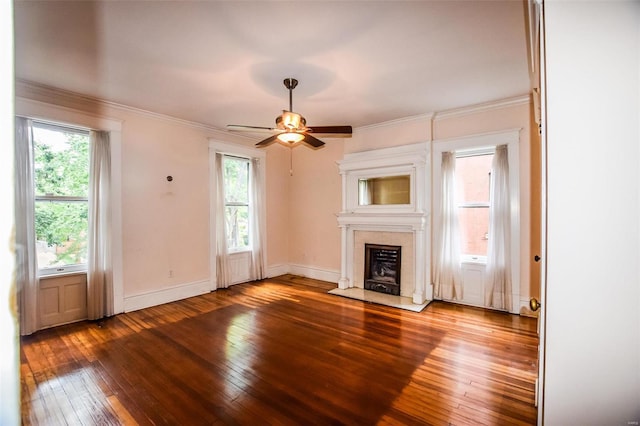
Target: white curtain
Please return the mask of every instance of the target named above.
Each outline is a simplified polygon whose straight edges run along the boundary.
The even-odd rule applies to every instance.
[[[225,202],[224,179],[223,154],[216,153],[215,163],[216,173],[216,210],[215,214],[216,238],[216,288],[227,288],[231,283],[231,273],[229,263],[227,244],[227,235],[225,227]]]
[[[90,320],[98,319],[107,316],[113,315],[113,290],[111,245],[111,162],[109,133],[104,131],[90,131],[89,224],[88,249],[87,300],[87,313]]]
[[[460,260],[460,236],[455,186],[455,152],[442,152],[442,176],[439,236],[435,251],[434,289],[434,297],[449,300],[462,299],[463,295],[462,290]]]
[[[373,196],[372,191],[373,187],[374,186],[370,184],[368,179],[360,179],[358,183],[358,189],[359,205],[364,206],[371,205]]]
[[[512,293],[510,247],[511,234],[510,229],[510,199],[508,153],[506,145],[497,146],[493,161],[491,179],[491,198],[487,263],[485,290],[485,306],[510,311],[512,307],[511,293]]]
[[[264,278],[264,264],[265,266],[264,252],[262,246],[263,239],[264,225],[261,220],[262,201],[262,188],[260,162],[258,158],[251,159],[250,177],[250,201],[249,210],[250,220],[249,224],[251,248],[251,280],[260,280]]]
[[[16,272],[16,279],[19,298],[20,322],[20,335],[27,335],[37,331],[37,311],[38,271],[35,242],[34,197],[34,171],[33,144],[31,120],[16,116],[15,137],[15,206]]]

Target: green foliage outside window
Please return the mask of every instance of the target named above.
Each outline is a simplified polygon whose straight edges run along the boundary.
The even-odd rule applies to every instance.
[[[34,125],[34,140],[35,192],[36,196],[35,209],[35,229],[38,246],[38,259],[40,268],[81,263],[86,263],[87,251],[86,243],[88,227],[88,204],[87,200],[89,184],[89,134],[53,130],[46,128],[40,128]],[[81,200],[57,200],[55,196],[72,197],[81,197]],[[46,200],[38,199],[45,196]]]
[[[225,156],[223,161],[224,169],[225,211],[225,221],[227,236],[227,245],[229,249],[234,250],[246,248],[249,246],[249,160],[235,157]]]

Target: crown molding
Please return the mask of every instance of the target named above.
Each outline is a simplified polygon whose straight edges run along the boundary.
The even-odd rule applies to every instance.
[[[79,93],[57,88],[27,80],[15,78],[15,96],[28,99],[39,100],[39,98],[63,100],[74,107],[70,109],[77,109],[81,111],[90,111],[96,107],[109,107],[121,111],[130,112],[165,121],[213,133],[215,137],[224,138],[230,135],[249,141],[254,141],[258,138],[236,133],[232,133],[216,127],[134,107],[85,95]],[[531,94],[520,96],[446,110],[421,114],[358,127],[357,130],[364,130],[387,127],[410,122],[425,121],[436,121],[453,118],[504,108],[528,104],[531,102]]]
[[[58,99],[74,106],[65,108],[72,109],[76,109],[82,111],[90,111],[98,107],[107,107],[122,111],[129,112],[172,123],[205,131],[212,133],[214,137],[224,138],[230,135],[253,142],[256,139],[247,136],[229,132],[212,126],[167,115],[122,104],[101,99],[62,89],[56,88],[27,80],[15,78],[15,96],[26,99],[35,100],[41,102],[40,98],[49,99]]]
[[[531,102],[531,95],[529,94],[492,101],[463,107],[440,111],[433,114],[434,116],[434,121],[453,118],[490,111],[492,110],[530,104]]]
[[[401,118],[373,124],[361,126],[355,129],[362,130],[373,129],[383,127],[387,127],[408,122],[425,120],[430,121],[433,117],[435,113],[427,113],[411,116]]]
[[[531,94],[527,94],[519,96],[456,108],[406,117],[374,124],[357,127],[358,130],[363,130],[394,126],[395,125],[414,121],[429,120],[438,121],[438,120],[454,118],[498,109],[530,104],[531,102]]]

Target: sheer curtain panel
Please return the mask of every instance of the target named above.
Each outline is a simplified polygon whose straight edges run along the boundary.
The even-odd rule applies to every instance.
[[[259,280],[264,278],[264,264],[265,266],[264,252],[262,245],[263,239],[264,225],[261,220],[262,202],[262,187],[260,167],[260,159],[254,157],[251,161],[250,180],[250,219],[249,223],[251,247],[251,280]]]
[[[88,252],[87,295],[87,314],[89,319],[93,320],[113,315],[113,290],[111,240],[111,162],[109,133],[104,131],[90,131],[90,140],[89,219]]]
[[[216,288],[227,288],[231,283],[231,274],[229,262],[227,243],[227,236],[225,224],[225,197],[224,180],[223,153],[216,153],[215,161],[216,177],[216,210],[215,214],[216,238]]]
[[[360,179],[358,183],[358,204],[362,206],[366,206],[371,204],[373,196],[372,191],[372,186],[367,179]]]
[[[442,178],[439,235],[435,252],[434,293],[435,298],[451,300],[462,299],[462,290],[460,260],[460,235],[457,210],[455,183],[455,152],[442,152]]]
[[[507,145],[501,145],[496,147],[491,176],[491,200],[489,224],[489,233],[485,293],[485,306],[510,311],[512,310],[512,298],[511,265],[510,252],[511,230],[510,218],[511,214],[510,203],[509,170]]]
[[[31,334],[37,330],[37,310],[38,272],[35,243],[34,196],[34,173],[33,144],[31,120],[16,116],[15,137],[15,206],[16,272],[16,279],[18,291],[20,316],[20,335],[26,335]]]

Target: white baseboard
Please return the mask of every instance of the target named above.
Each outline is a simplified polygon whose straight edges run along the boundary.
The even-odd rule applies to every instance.
[[[279,264],[267,267],[267,277],[273,277],[288,274],[292,274],[329,282],[337,283],[340,277],[340,273],[337,271],[332,271],[308,266],[293,264]]]
[[[289,267],[289,273],[314,279],[335,283],[339,282],[340,276],[340,272],[321,269],[318,268],[300,265],[290,264]]]
[[[209,280],[196,281],[198,282],[187,283],[172,287],[124,297],[124,312],[129,312],[180,300],[207,293],[211,291],[211,284]],[[267,277],[274,277],[290,273],[315,279],[336,283],[340,277],[340,273],[336,271],[331,271],[307,266],[287,264],[270,265],[267,269]]]
[[[539,311],[535,312],[530,309],[529,299],[524,299],[523,297],[520,301],[519,311],[518,313],[522,316],[524,316],[536,318],[539,316]]]
[[[289,265],[287,264],[279,264],[275,265],[272,265],[267,267],[267,275],[265,275],[269,278],[287,274],[289,273]]]
[[[210,292],[210,280],[196,281],[198,282],[187,283],[172,287],[131,296],[125,296],[124,301],[124,312],[129,312],[180,300]]]

